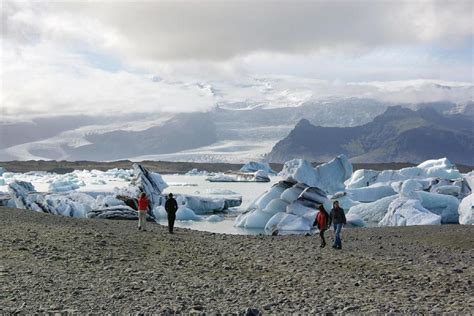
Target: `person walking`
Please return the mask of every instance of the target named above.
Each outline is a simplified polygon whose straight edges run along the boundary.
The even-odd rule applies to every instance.
[[[139,197],[138,202],[138,220],[139,218],[138,226],[138,230],[141,230],[146,231],[146,217],[148,210],[149,206],[149,202],[145,192],[142,192]]]
[[[340,236],[342,228],[346,223],[346,219],[345,214],[343,209],[339,207],[339,202],[334,200],[333,207],[330,212],[329,221],[329,227],[333,222],[335,232],[335,236],[334,243],[332,247],[335,249],[342,249],[342,242]]]
[[[168,198],[165,204],[165,209],[167,213],[168,220],[169,234],[173,234],[174,223],[176,218],[176,213],[178,209],[178,205],[176,200],[173,198],[173,194],[169,192]]]
[[[328,227],[329,219],[328,220],[329,215],[326,211],[323,205],[320,205],[318,209],[319,211],[316,216],[313,226],[316,226],[319,230],[319,234],[321,239],[321,243],[320,247],[323,248],[327,245],[325,239],[324,234]]]

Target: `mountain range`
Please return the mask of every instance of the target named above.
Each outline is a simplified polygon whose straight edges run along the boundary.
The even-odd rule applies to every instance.
[[[276,144],[265,159],[272,162],[282,162],[296,158],[304,158],[311,161],[325,161],[341,153],[345,154],[354,162],[419,162],[430,159],[446,156],[453,162],[470,165],[474,165],[474,120],[472,116],[460,114],[443,114],[430,107],[421,106],[417,111],[399,106],[388,107],[384,113],[375,117],[373,121],[359,126],[351,127],[331,127],[315,126],[305,119],[300,120],[293,130],[283,139]]]

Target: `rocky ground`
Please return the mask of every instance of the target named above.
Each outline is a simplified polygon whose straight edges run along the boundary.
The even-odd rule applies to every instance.
[[[342,313],[381,312],[385,313],[444,312],[468,314],[474,312],[473,260],[474,256],[474,227],[461,226],[349,229],[343,231],[344,250],[320,249],[318,236],[244,236],[220,235],[177,228],[175,235],[168,235],[166,226],[150,225],[148,232],[137,232],[136,222],[103,220],[82,220],[35,213],[29,211],[0,208],[0,313],[17,312],[90,312],[99,313],[110,312],[213,313],[288,313],[292,312],[311,313],[331,312]]]

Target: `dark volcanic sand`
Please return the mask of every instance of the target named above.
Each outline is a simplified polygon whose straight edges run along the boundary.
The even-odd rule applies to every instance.
[[[344,250],[337,251],[330,248],[320,249],[318,236],[280,236],[272,237],[220,235],[177,228],[175,235],[168,235],[166,226],[150,225],[148,232],[137,232],[135,221],[81,220],[35,213],[30,211],[0,208],[0,312],[121,312],[173,312],[238,313],[254,307],[263,313],[378,312],[410,313],[415,312],[449,312],[466,314],[474,312],[473,264],[474,260],[474,227],[457,225],[423,227],[348,229],[343,231]]]

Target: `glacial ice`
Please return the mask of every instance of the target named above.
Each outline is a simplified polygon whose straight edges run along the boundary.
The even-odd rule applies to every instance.
[[[207,221],[210,222],[219,222],[224,220],[225,219],[221,216],[217,215],[213,214],[215,215],[212,215],[206,218]]]
[[[308,161],[301,159],[296,159],[286,162],[282,170],[279,175],[287,179],[302,183],[312,187],[317,187],[324,190],[327,193],[332,194],[345,189],[344,182],[351,177],[353,169],[351,164],[345,155],[339,155],[339,156],[328,162],[313,168]]]
[[[201,170],[201,171],[196,168],[192,169],[184,174],[187,176],[211,176],[215,174],[204,170]]]
[[[427,192],[423,191],[418,191],[417,194],[422,206],[427,209],[431,212],[440,216],[441,216],[441,221],[443,224],[448,223],[458,223],[459,216],[458,212],[459,204],[459,200],[451,195],[447,195]]]
[[[63,192],[72,191],[80,188],[80,185],[78,185],[77,181],[65,180],[58,180],[51,183],[50,183],[49,187],[49,191],[52,192]]]
[[[365,221],[358,215],[354,213],[350,213],[346,215],[346,220],[348,228],[349,227],[365,227],[366,225]]]
[[[253,173],[226,173],[228,174],[220,173],[216,174],[205,179],[210,182],[270,182],[270,178],[266,172],[261,170],[259,170]]]
[[[268,174],[277,174],[272,169],[268,163],[263,163],[252,161],[250,161],[241,167],[240,171],[243,172],[249,173],[253,173],[261,170],[262,171],[266,172]]]
[[[441,216],[435,214],[424,208],[419,200],[406,198],[407,197],[399,197],[390,204],[387,212],[379,224],[379,226],[403,226],[426,225],[441,225]]]
[[[281,231],[308,231],[312,229],[312,222],[307,219],[303,217],[297,216],[293,214],[281,212],[277,213],[269,219],[265,226],[265,231],[270,234],[276,230]]]
[[[458,211],[459,217],[459,223],[465,225],[474,225],[474,193],[473,193],[463,199],[459,205]]]
[[[351,207],[346,215],[356,215],[368,223],[379,223],[383,218],[388,210],[389,206],[393,201],[399,197],[398,195],[394,195],[385,197],[370,203],[361,203],[357,205]]]
[[[391,185],[384,185],[377,183],[367,187],[355,188],[347,189],[348,194],[352,200],[366,203],[369,202],[373,202],[385,197],[397,194]]]

